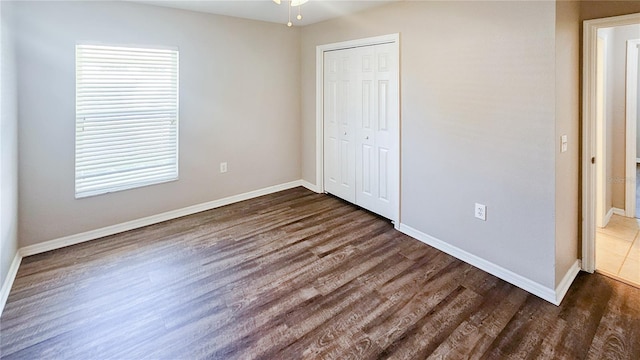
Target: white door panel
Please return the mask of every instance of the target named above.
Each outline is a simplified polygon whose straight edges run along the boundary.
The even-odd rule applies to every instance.
[[[351,106],[353,94],[353,60],[348,52],[333,51],[325,53],[325,65],[328,69],[325,73],[324,111],[325,115],[324,127],[325,151],[325,190],[348,201],[355,202],[355,160],[351,119],[354,113]]]
[[[362,98],[373,101],[363,101],[362,105],[363,109],[362,114],[371,114],[361,117],[358,140],[363,145],[357,148],[361,149],[356,158],[356,169],[361,170],[357,177],[360,181],[356,183],[356,196],[357,204],[376,213],[389,218],[394,218],[397,196],[390,188],[398,174],[393,160],[398,156],[393,144],[398,141],[397,130],[398,117],[393,114],[398,112],[394,107],[393,97],[398,95],[392,89],[397,89],[397,85],[391,53],[394,45],[378,45],[361,48],[362,73],[357,75],[359,82],[358,90],[362,92]],[[365,71],[366,67],[373,65],[373,71]],[[367,59],[374,59],[373,64],[369,64]]]

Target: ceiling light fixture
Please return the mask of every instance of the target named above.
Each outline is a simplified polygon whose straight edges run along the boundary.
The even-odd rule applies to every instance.
[[[302,20],[303,17],[301,13],[301,5],[309,1],[307,0],[289,0],[288,3],[288,19],[287,26],[289,27],[293,26],[293,24],[291,20],[291,8],[294,7],[298,7],[298,13],[296,17],[297,20]],[[282,1],[283,0],[273,0],[276,4],[280,5]]]

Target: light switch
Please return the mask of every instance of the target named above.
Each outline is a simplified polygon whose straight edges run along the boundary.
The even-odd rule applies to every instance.
[[[562,135],[561,138],[561,152],[566,152],[568,148],[568,140],[567,135]]]

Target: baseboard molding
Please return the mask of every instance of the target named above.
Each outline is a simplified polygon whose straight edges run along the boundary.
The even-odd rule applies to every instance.
[[[605,215],[605,216],[603,220],[603,228],[607,226],[612,216],[613,216],[614,210],[612,207]]]
[[[636,163],[640,163],[640,158],[636,158]]]
[[[610,220],[613,215],[626,216],[625,210],[623,209],[613,207],[609,209],[609,210],[605,215],[605,217],[603,223],[603,228],[607,226]]]
[[[18,250],[16,253],[8,271],[7,275],[4,281],[0,290],[0,315],[2,314],[12,286],[17,274],[20,264],[22,260],[21,252]]]
[[[438,239],[404,224],[400,224],[399,231],[416,239],[426,244],[436,248],[469,264],[489,273],[549,302],[558,305],[563,297],[558,297],[556,290],[549,288],[495,264]],[[567,285],[567,289],[571,282]],[[566,284],[560,283],[564,286]]]
[[[29,256],[96,239],[112,235],[161,222],[189,215],[246,200],[265,195],[301,186],[304,186],[302,180],[294,181],[224,198],[171,211],[102,228],[59,238],[24,247],[20,249],[21,256]]]
[[[558,285],[555,290],[556,298],[554,304],[559,306],[564,297],[568,291],[571,285],[580,271],[581,269],[581,261],[577,259],[567,272]]]
[[[322,192],[319,186],[311,183],[305,180],[299,180],[301,181],[301,185],[309,190],[314,192],[316,193],[320,193]]]

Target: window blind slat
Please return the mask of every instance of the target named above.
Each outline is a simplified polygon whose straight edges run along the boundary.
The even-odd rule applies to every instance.
[[[123,116],[136,114],[141,115],[173,114],[174,108],[167,106],[161,107],[157,107],[150,106],[143,108],[137,108],[135,109],[132,107],[127,110],[122,110],[122,108],[113,107],[97,108],[81,108],[84,117],[93,117],[95,118],[109,116]]]
[[[121,151],[123,150],[117,151],[111,151],[95,152],[91,157],[83,156],[79,156],[76,161],[81,165],[87,163],[93,159],[98,157],[106,159],[116,158],[120,158],[122,155],[127,153],[127,151]],[[146,153],[157,154],[157,150],[153,147],[149,147],[147,148],[138,148],[134,151],[131,151],[137,156]]]
[[[174,50],[95,45],[76,45],[76,197],[80,198],[138,187],[178,179],[178,51]]]
[[[128,171],[116,170],[109,172],[104,172],[97,176],[85,177],[80,177],[80,182],[85,185],[93,187],[93,190],[97,190],[104,182],[108,182],[112,185],[122,185],[126,183],[135,183],[144,179],[155,178],[168,174],[173,174],[173,170],[169,164],[150,164],[146,166],[127,170]]]
[[[86,185],[85,188],[86,196],[90,196],[124,190],[130,189],[134,187],[139,187],[171,181],[167,173],[155,173],[151,175],[147,175],[139,173],[131,176],[136,179],[133,182],[130,177],[119,181],[112,181],[112,185],[109,190],[105,191],[101,185]]]
[[[171,53],[164,53],[160,52],[154,53],[139,52],[123,51],[95,51],[81,50],[79,53],[85,58],[89,61],[93,61],[98,62],[107,59],[146,59],[154,61],[174,62],[174,60]]]
[[[122,159],[125,154],[135,157],[145,154],[154,155],[152,154],[172,153],[167,150],[160,150],[155,145],[150,147],[139,147],[133,148],[129,153],[125,149],[114,151],[92,151],[91,156],[79,156],[77,160],[79,164],[88,163],[94,159],[103,158],[107,159],[110,158],[115,158]]]
[[[168,120],[163,121],[160,121],[156,124],[149,124],[138,121],[139,122],[130,122],[122,124],[109,124],[109,122],[103,122],[103,124],[93,122],[90,124],[81,124],[78,130],[87,133],[87,136],[94,135],[102,135],[109,136],[118,133],[129,133],[132,131],[126,127],[136,127],[136,132],[148,130],[153,131],[172,130],[171,122]]]
[[[101,142],[95,141],[95,144],[90,142],[86,142],[82,144],[78,150],[80,154],[87,154],[85,153],[101,149],[106,149],[114,146],[131,148],[131,142],[139,142],[140,137],[131,137],[127,138],[123,138],[116,141],[116,140],[110,142],[108,141],[103,141]],[[173,142],[173,139],[169,137],[160,138],[158,143],[165,143],[169,141]],[[166,144],[159,144],[159,146],[163,146]]]
[[[118,169],[123,169],[129,166],[134,166],[141,163],[145,162],[160,161],[168,161],[170,162],[173,158],[173,154],[170,152],[166,152],[164,153],[154,154],[152,155],[146,154],[146,156],[127,157],[126,160],[116,158],[116,159],[111,158],[111,161],[107,161],[107,159],[102,159],[99,164],[92,163],[85,164],[82,168],[82,172],[89,172],[94,171],[101,170],[105,168]]]
[[[146,97],[159,95],[174,96],[177,94],[177,89],[156,88],[146,89],[135,88],[131,89],[102,87],[94,88],[85,87],[82,89],[77,89],[77,93],[87,98],[96,97],[106,97],[110,98],[129,97],[131,96],[136,97]]]
[[[83,140],[88,140],[92,143],[97,143],[105,141],[117,141],[127,139],[138,139],[143,141],[150,136],[162,137],[165,138],[173,134],[173,130],[169,126],[154,128],[145,128],[141,127],[134,130],[120,129],[94,130],[88,129],[77,131],[83,135]],[[79,144],[83,144],[82,140]]]
[[[161,139],[160,141],[146,142],[142,145],[137,145],[133,147],[125,143],[120,143],[112,144],[114,143],[103,144],[99,146],[84,147],[77,152],[76,157],[76,161],[81,161],[95,157],[108,154],[114,154],[121,155],[125,154],[129,151],[148,149],[151,151],[157,151],[158,147],[166,141]]]
[[[146,119],[150,117],[146,115],[138,115],[112,116],[90,117],[86,117],[81,119],[82,123],[98,122],[127,120]],[[162,119],[166,118],[165,114],[161,113],[156,115],[156,119]],[[175,113],[170,115],[175,116]],[[76,124],[81,126],[81,123]]]

